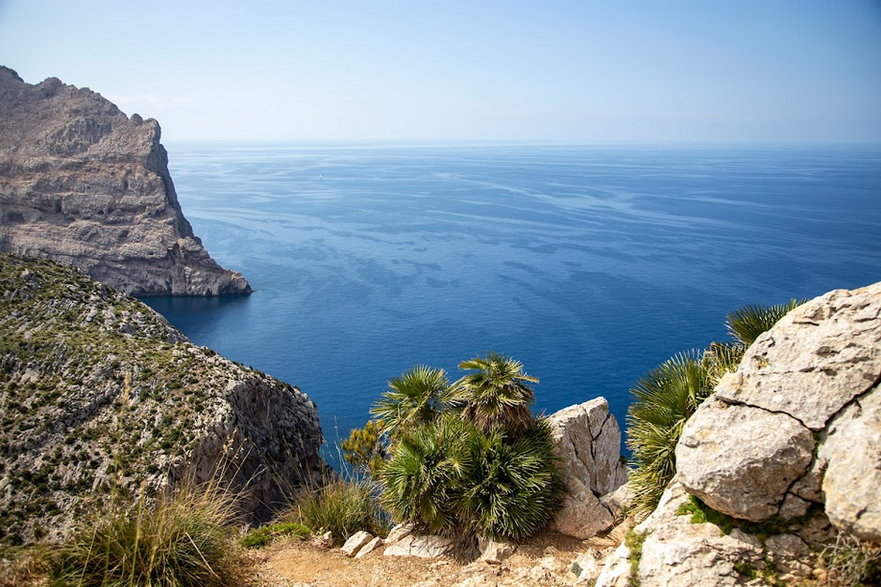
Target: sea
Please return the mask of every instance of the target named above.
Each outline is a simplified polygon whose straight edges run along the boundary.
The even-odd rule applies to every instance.
[[[547,413],[603,395],[623,428],[630,399],[629,389],[643,374],[682,350],[703,348],[712,341],[727,340],[725,314],[747,304],[773,304],[881,281],[881,145],[770,146],[630,145],[554,146],[520,145],[321,145],[175,143],[168,145],[171,172],[184,213],[212,256],[222,265],[242,272],[256,291],[252,295],[211,298],[152,297],[144,300],[197,343],[298,386],[316,403],[327,442],[324,453],[338,466],[337,443],[370,418],[369,409],[393,378],[418,363],[443,368],[451,380],[460,377],[459,362],[497,350],[522,362],[526,372],[537,378],[535,411]]]

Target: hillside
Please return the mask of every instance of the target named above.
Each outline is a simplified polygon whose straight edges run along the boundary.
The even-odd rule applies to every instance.
[[[105,503],[110,494],[153,493],[186,480],[200,482],[216,477],[242,496],[238,503],[249,520],[265,520],[289,492],[326,468],[317,451],[323,439],[315,405],[296,388],[250,368],[230,362],[209,349],[196,346],[141,302],[54,262],[0,255],[0,476],[0,544],[15,544],[62,536],[75,516],[93,503]]]

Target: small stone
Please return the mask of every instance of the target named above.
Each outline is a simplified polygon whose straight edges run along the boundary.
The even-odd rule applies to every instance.
[[[481,538],[478,543],[478,548],[481,553],[480,560],[490,563],[499,564],[505,559],[511,556],[516,550],[516,545],[505,542],[499,542],[491,539]]]
[[[383,539],[379,537],[375,537],[360,549],[355,556],[355,558],[361,558],[369,554],[374,551],[383,544]]]
[[[392,544],[397,542],[403,538],[409,535],[413,532],[414,526],[410,522],[394,526],[385,539],[383,544]]]
[[[349,537],[340,550],[348,557],[353,557],[368,543],[375,538],[373,535],[365,531],[359,531]]]

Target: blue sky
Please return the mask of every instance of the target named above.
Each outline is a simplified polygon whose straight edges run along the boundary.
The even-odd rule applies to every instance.
[[[614,142],[744,142],[881,141],[881,0],[593,1],[370,0],[252,1],[123,0],[101,1],[0,0],[0,60],[32,84],[53,75],[72,85],[91,87],[125,110],[160,120],[166,140],[272,140],[302,143],[367,141]]]

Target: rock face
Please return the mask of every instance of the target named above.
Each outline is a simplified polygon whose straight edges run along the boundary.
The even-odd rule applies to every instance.
[[[823,503],[834,524],[860,538],[881,542],[881,484],[881,412],[878,382],[881,378],[881,282],[855,291],[836,290],[794,309],[748,349],[737,371],[723,378],[712,395],[686,424],[676,452],[678,477],[687,490],[721,513],[759,523],[774,516],[792,517],[806,510],[807,502]]]
[[[608,506],[599,499],[617,489],[628,480],[626,468],[621,459],[621,431],[604,398],[598,398],[584,403],[568,407],[551,415],[548,419],[554,429],[555,451],[566,479],[568,492],[563,504],[551,526],[557,531],[577,538],[586,539],[612,527],[615,517]]]
[[[133,294],[210,295],[245,293],[252,291],[242,275],[222,268],[209,256],[182,213],[167,165],[167,154],[160,142],[160,129],[156,120],[126,115],[97,93],[65,84],[53,77],[35,85],[26,84],[13,70],[0,66],[0,251],[47,258],[76,267],[105,284]]]
[[[817,552],[834,542],[839,533],[881,545],[881,304],[881,282],[858,290],[834,290],[791,311],[748,349],[736,372],[725,376],[715,390],[688,421],[676,449],[677,475],[654,512],[633,530],[642,538],[641,549],[622,547],[607,561],[596,586],[628,585],[633,562],[642,585],[695,585],[780,584],[810,579]]]
[[[0,522],[0,544],[28,543],[38,539],[60,537],[79,514],[95,503],[105,503],[113,492],[152,494],[185,481],[197,483],[212,479],[240,494],[239,507],[252,521],[266,520],[295,488],[327,471],[318,453],[322,438],[315,405],[297,389],[257,371],[230,362],[209,349],[195,346],[143,303],[54,262],[0,255]]]

